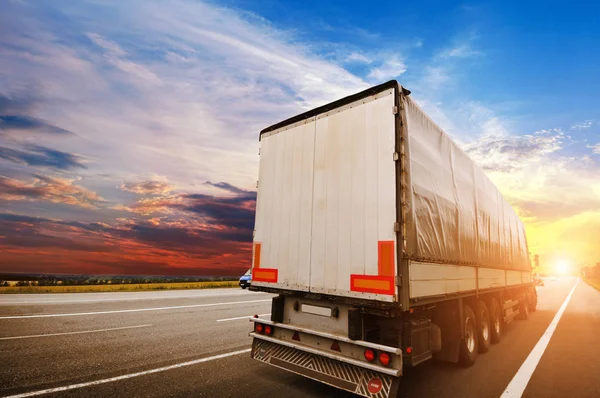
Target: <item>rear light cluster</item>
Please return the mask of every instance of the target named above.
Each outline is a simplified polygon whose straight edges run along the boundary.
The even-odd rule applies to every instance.
[[[264,334],[270,336],[272,335],[274,331],[274,327],[270,325],[265,325],[261,323],[255,322],[254,329],[255,332],[259,334]]]
[[[378,355],[375,350],[368,348],[364,350],[364,355],[365,359],[369,362],[374,362],[376,358],[377,360],[378,358],[379,363],[384,366],[388,366],[391,362],[391,355],[385,352],[380,352]]]
[[[379,354],[379,361],[382,365],[387,366],[390,364],[391,359],[389,354],[384,352],[383,352]]]

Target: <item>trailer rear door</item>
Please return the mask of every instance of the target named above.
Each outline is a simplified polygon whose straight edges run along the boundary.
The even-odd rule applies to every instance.
[[[388,301],[396,300],[396,234],[393,229],[396,218],[396,198],[394,88],[383,91],[313,116],[262,135],[253,260],[253,285]]]

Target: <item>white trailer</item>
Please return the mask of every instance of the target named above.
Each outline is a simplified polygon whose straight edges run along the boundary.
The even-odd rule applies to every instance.
[[[410,92],[393,80],[273,125],[260,133],[260,164],[253,252],[253,277],[250,289],[275,293],[270,320],[254,319],[252,358],[366,397],[394,397],[404,368],[414,366],[433,357],[473,365],[479,351],[484,353],[491,342],[499,342],[503,325],[518,315],[525,319],[537,304],[523,223],[490,180],[460,148],[410,99]]]

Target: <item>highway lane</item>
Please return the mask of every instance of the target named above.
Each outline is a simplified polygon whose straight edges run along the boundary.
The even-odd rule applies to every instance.
[[[269,396],[304,397],[337,395],[338,391],[329,387],[251,360],[248,353],[230,354],[250,348],[249,321],[240,318],[254,313],[267,314],[270,308],[269,300],[270,295],[243,291],[239,289],[200,291],[195,297],[169,297],[160,294],[173,292],[153,292],[142,300],[133,299],[136,295],[91,297],[86,299],[87,294],[63,295],[53,300],[68,301],[45,305],[43,296],[30,304],[0,303],[0,337],[106,329],[134,326],[141,327],[74,335],[64,335],[0,341],[0,354],[3,363],[11,366],[0,368],[0,396],[22,393],[124,376],[191,361],[207,360],[190,365],[67,391],[51,393],[47,396],[73,396],[90,397],[121,396],[160,397],[211,396],[237,397],[242,396]],[[548,282],[539,290],[540,300],[539,310],[526,322],[518,321],[510,325],[502,342],[480,357],[474,367],[466,369],[450,364],[431,362],[406,372],[402,386],[402,396],[487,397],[500,397],[546,329],[573,286],[575,278]],[[548,347],[525,392],[525,396],[558,396],[597,397],[599,389],[596,374],[599,342],[600,294],[583,283],[579,283]],[[112,311],[198,305],[216,305],[162,310],[44,318],[1,319],[2,316]],[[574,342],[573,335],[586,344],[586,351],[573,354]],[[108,299],[121,298],[125,300],[102,301],[103,297]],[[566,357],[570,368],[564,373]],[[90,299],[99,300],[94,302],[81,302]],[[577,366],[570,366],[581,358]],[[339,394],[345,398],[353,395]]]
[[[17,309],[4,306],[0,307],[0,317],[20,315],[26,316],[89,313],[89,315],[39,318],[0,319],[0,338],[56,333],[92,331],[132,326],[151,325],[146,327],[72,335],[64,335],[12,340],[0,340],[0,355],[4,363],[11,363],[9,367],[0,367],[0,395],[71,383],[75,381],[96,379],[107,375],[111,376],[173,364],[201,357],[248,347],[250,324],[247,320],[217,321],[236,317],[270,313],[270,294],[244,292],[238,289],[204,291],[198,298],[167,298],[160,291],[143,302],[99,302],[82,304],[79,299],[86,294],[64,296],[72,302],[65,304],[43,304],[19,305]],[[130,312],[93,313],[112,311],[146,310],[156,308],[171,308],[163,310]]]

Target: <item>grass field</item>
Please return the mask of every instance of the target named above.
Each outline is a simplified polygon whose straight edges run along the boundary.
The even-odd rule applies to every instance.
[[[600,291],[600,278],[583,278],[584,281],[593,287],[597,290]]]
[[[116,292],[139,291],[170,290],[195,289],[230,288],[239,286],[239,281],[215,281],[213,282],[186,282],[164,283],[132,284],[87,285],[67,286],[22,286],[0,287],[0,294],[23,293],[73,293],[96,292]]]

